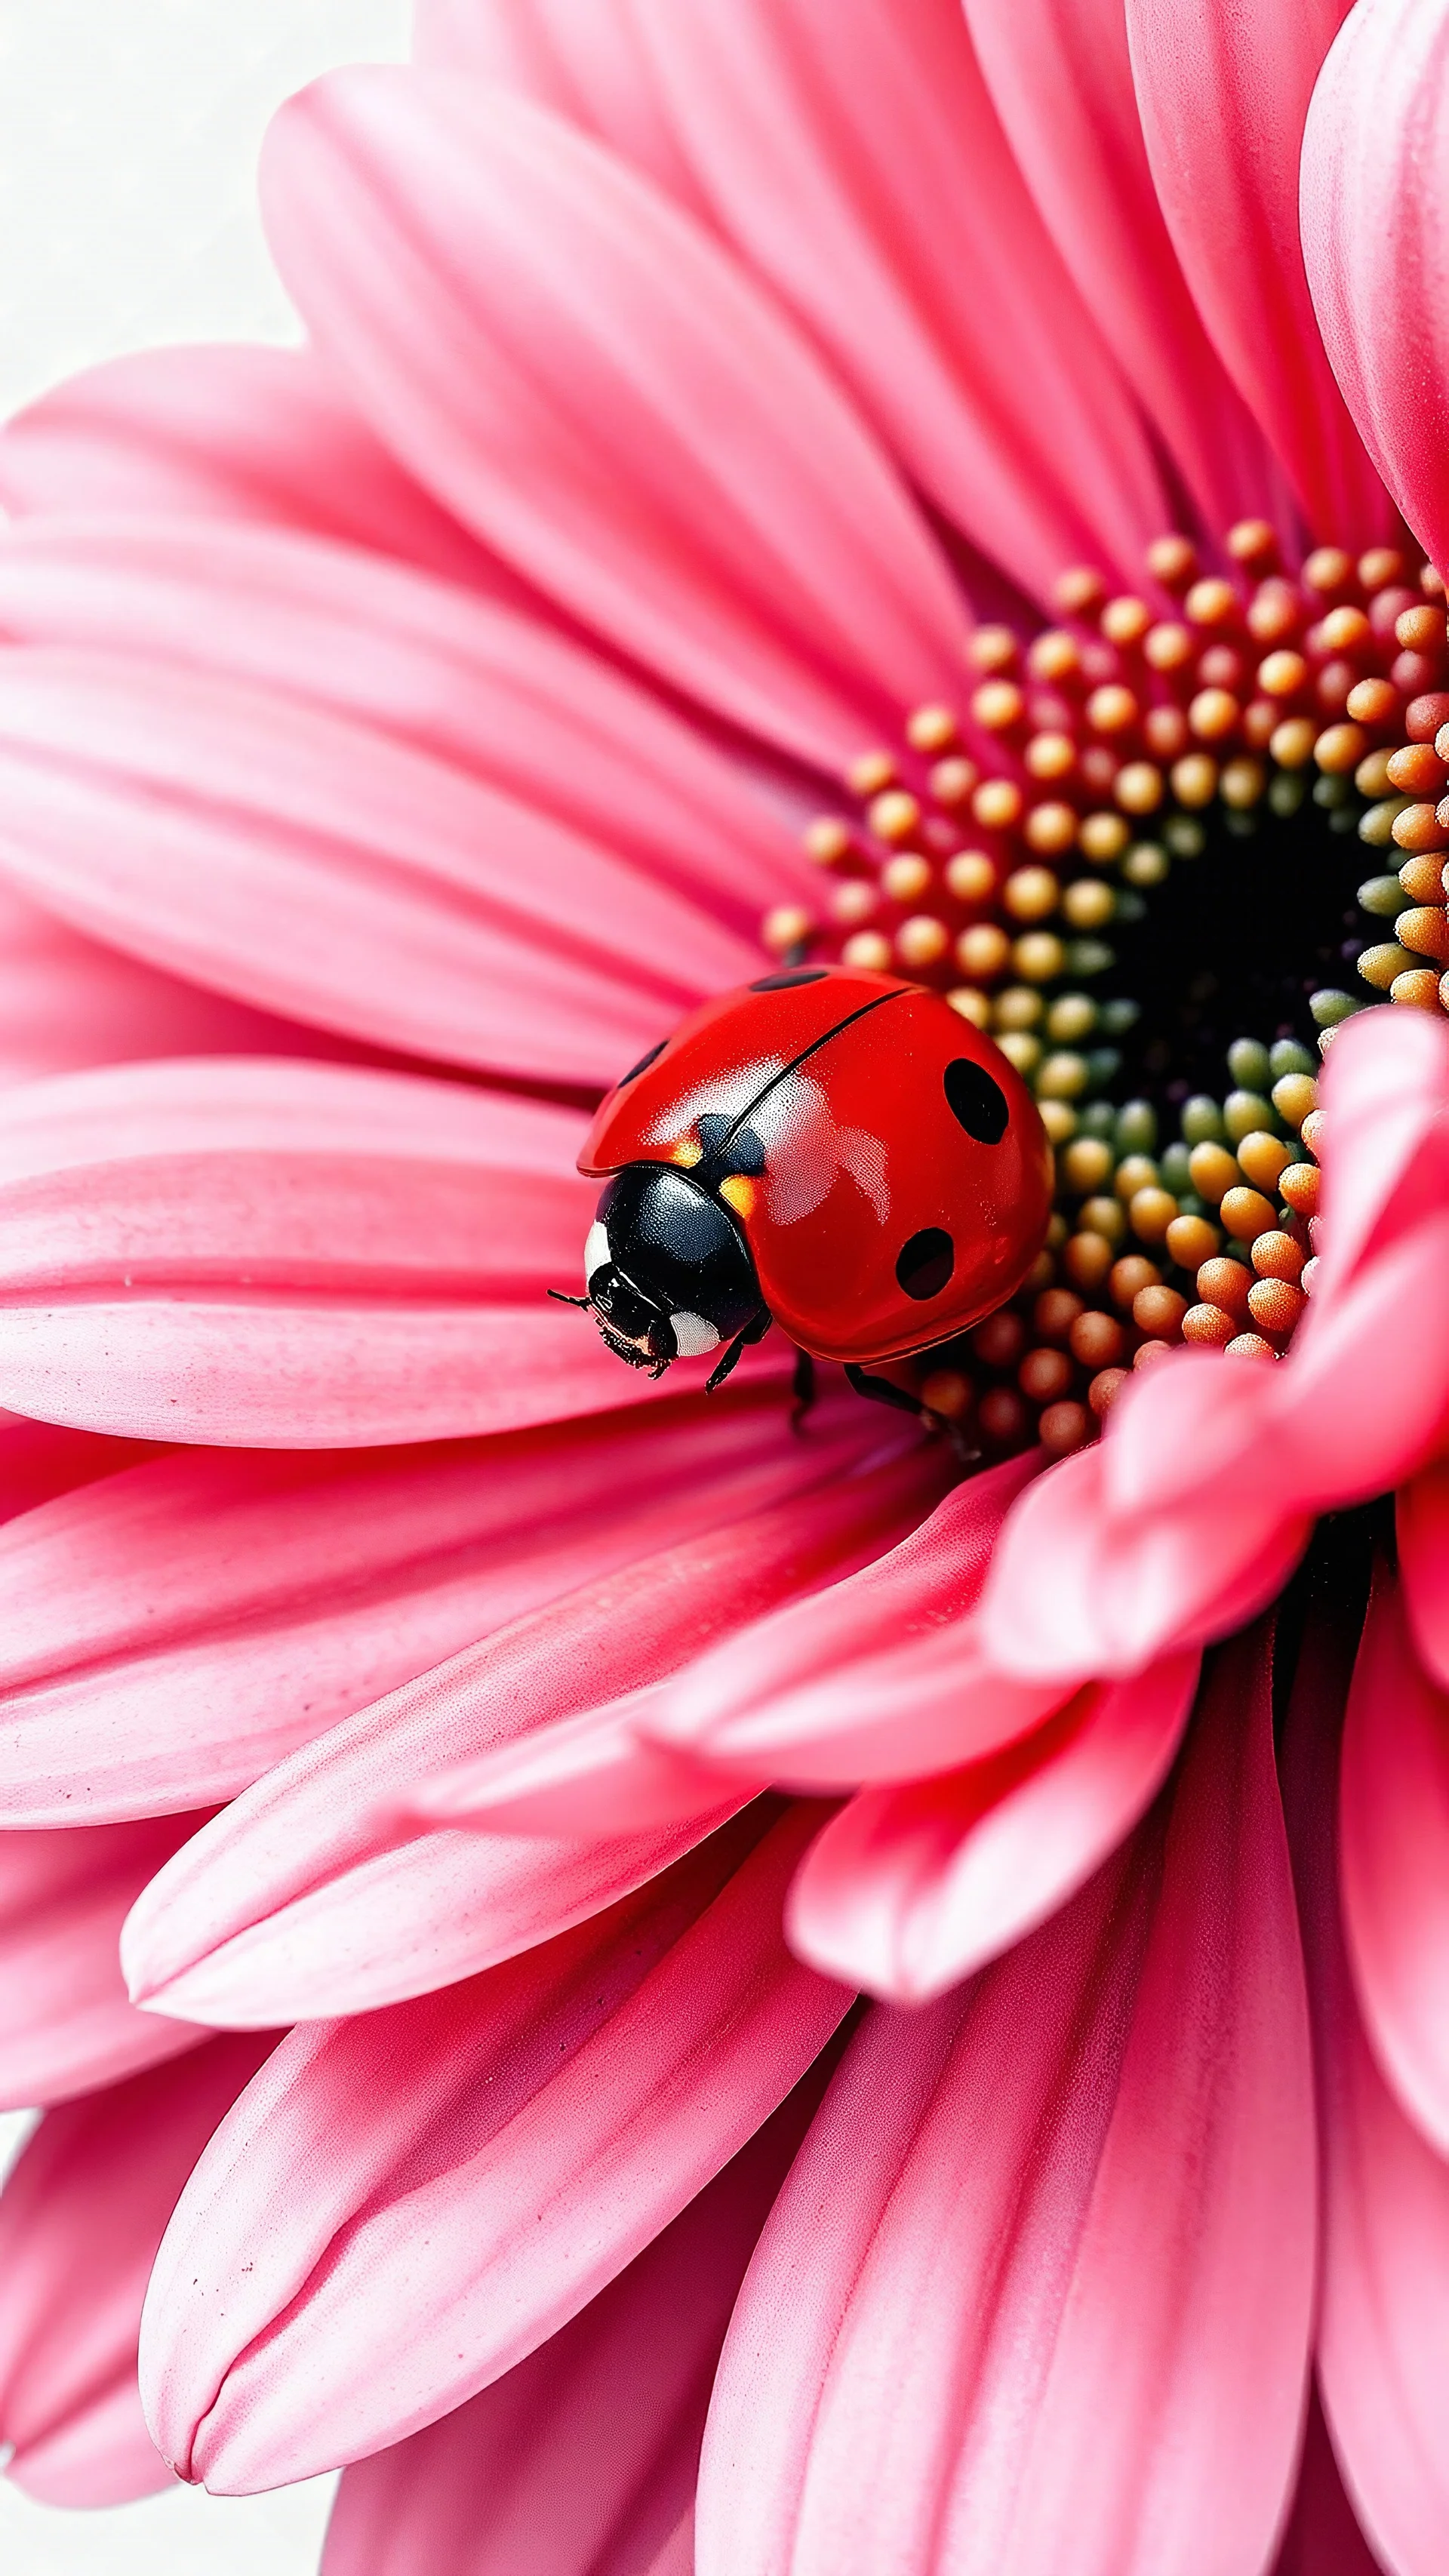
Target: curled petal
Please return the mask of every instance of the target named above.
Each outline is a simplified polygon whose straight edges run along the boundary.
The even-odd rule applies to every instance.
[[[602,844],[446,759],[277,687],[111,653],[18,647],[0,657],[0,771],[6,876],[83,930],[243,1000],[391,1049],[546,1083],[600,1088],[698,1000],[755,972],[758,949],[688,896]]]
[[[794,1948],[815,1967],[899,2005],[915,2005],[941,1994],[1030,1931],[1076,1891],[1134,1825],[1165,1777],[1186,1723],[1197,1675],[1197,1657],[1177,1654],[1126,1681],[1082,1693],[1057,1717],[993,1759],[918,1784],[863,1792],[826,1826],[804,1861],[791,1890],[786,1926]],[[1228,1649],[1216,1689],[1236,1690],[1255,1677]]]
[[[551,2576],[691,2576],[694,2484],[713,2372],[739,2284],[767,2212],[822,2091],[828,2051],[768,2122],[703,2192],[572,2322],[479,2396],[419,2434],[345,2471],[328,2530],[321,2576],[414,2576],[421,2568],[442,2567],[452,2576],[512,2576],[541,2557]]]
[[[1322,1228],[1324,1251],[1315,1300],[1305,1321],[1304,1339],[1312,1341],[1338,1290],[1376,1253],[1425,1219],[1443,1199],[1449,1104],[1449,1028],[1434,1014],[1377,1009],[1362,1015],[1339,1032],[1325,1074],[1322,1097],[1331,1121],[1325,1140]]]
[[[273,2043],[254,2034],[210,2040],[173,2064],[155,2068],[44,2116],[0,2193],[0,2440],[15,2447],[6,2473],[44,2502],[77,2506],[110,2505],[149,2493],[171,2481],[144,2425],[137,2382],[137,2339],[147,2278],[168,2218],[191,2164]]]
[[[0,498],[15,517],[95,511],[144,516],[180,513],[213,521],[291,527],[413,561],[499,597],[524,597],[523,587],[414,481],[375,437],[311,351],[221,345],[151,349],[106,361],[43,395],[0,428]]]
[[[1396,1497],[1396,1531],[1404,1605],[1416,1657],[1438,1689],[1449,1692],[1449,1466],[1438,1465],[1409,1480]]]
[[[802,1807],[760,1836],[762,1818],[743,1819],[612,1914],[475,1982],[388,2012],[296,2031],[217,2136],[186,2188],[157,2261],[142,2331],[142,2381],[156,2441],[184,2473],[226,2493],[268,2486],[365,2454],[423,2428],[500,2377],[587,2305],[713,2177],[800,2079],[842,2017],[850,1997],[792,1962],[778,1931],[782,1890],[817,1817]]]
[[[1365,2025],[1388,2079],[1408,2112],[1441,2154],[1449,2154],[1449,1724],[1449,1698],[1419,1666],[1410,1637],[1400,1585],[1380,1566],[1355,1669],[1344,1732],[1340,1822],[1343,1908],[1346,1936]]]
[[[830,0],[749,0],[682,10],[663,0],[642,0],[637,13],[676,130],[722,227],[823,345],[913,480],[1014,581],[1047,600],[1063,565],[1085,556],[1133,575],[1166,506],[1136,407],[1027,190],[984,83],[956,0],[853,0],[847,35]],[[1054,435],[1062,418],[1074,424],[1070,441]]]
[[[206,1451],[157,1459],[27,1513],[0,1535],[0,1724],[6,1740],[0,1823],[39,1825],[146,1815],[223,1800],[344,1716],[583,1582],[604,1583],[621,1565],[787,1496],[819,1470],[793,1435],[779,1390],[731,1390],[491,1441],[409,1451],[313,1454]],[[39,1440],[84,1442],[86,1436],[24,1425]],[[103,1463],[124,1445],[90,1441]]]
[[[734,262],[679,209],[598,146],[532,103],[483,87],[379,68],[331,76],[290,103],[272,130],[263,165],[264,206],[279,264],[312,329],[389,443],[457,513],[547,593],[678,689],[767,740],[835,770],[884,722],[958,678],[964,614],[951,581],[889,464],[803,339]]]
[[[868,1555],[919,1507],[923,1466],[916,1443],[905,1455],[861,1467],[844,1452],[828,1485],[779,1477],[772,1504],[697,1527],[693,1536],[597,1575],[340,1725],[269,1772],[156,1878],[132,1915],[122,1949],[133,1993],[163,2010],[225,2023],[366,2010],[473,1973],[577,1922],[653,1876],[749,1795],[751,1784],[724,1778],[620,1833],[616,1816],[607,1837],[570,1830],[493,1831],[485,1809],[473,1825],[419,1815],[425,1784],[477,1762],[481,1749],[520,1741],[656,1681],[738,1618]]]
[[[1264,1689],[1246,1707],[1221,1694],[1194,1730],[1170,1801],[1066,1909],[962,1990],[909,2015],[877,2007],[853,2041],[762,2237],[726,2342],[702,2460],[697,2546],[699,2576],[875,2576],[882,2567],[950,2566],[954,2576],[1190,2576],[1212,2531],[1215,2566],[1261,2568],[1287,2503],[1305,2394],[1315,2238],[1312,2082],[1302,1972]]]
[[[1021,1685],[990,1663],[972,1616],[1005,1515],[1041,1462],[1033,1453],[963,1481],[906,1539],[852,1576],[735,1632],[713,1652],[699,1658],[637,1714],[639,1727],[661,1745],[747,1777],[780,1779],[799,1786],[851,1787],[861,1780],[911,1778],[947,1768],[1011,1740],[1053,1707],[1061,1692]]]
[[[1369,454],[1403,514],[1436,562],[1449,558],[1449,505],[1442,464],[1449,430],[1449,344],[1443,319],[1449,278],[1444,242],[1443,158],[1449,131],[1449,35],[1437,0],[1377,0],[1349,11],[1316,83],[1304,133],[1302,179],[1303,245],[1318,320],[1344,396]],[[1330,23],[1345,14],[1334,4]]]
[[[1309,102],[1319,69],[1351,0],[1299,0],[1286,9],[1258,0],[1225,11],[1218,0],[1178,0],[1168,9],[1151,0],[1125,0],[1133,70],[1147,151],[1162,211],[1198,308],[1222,358],[1288,474],[1312,527],[1324,540],[1361,546],[1392,533],[1392,512],[1345,407],[1316,326],[1299,234],[1299,160]]]
[[[1335,1844],[1337,1737],[1356,1647],[1352,1604],[1325,1593],[1307,1632],[1287,1716],[1282,1761],[1312,2005],[1322,2140],[1324,2231],[1318,2370],[1327,2422],[1350,2496],[1377,2559],[1398,2576],[1437,2576],[1449,2545],[1449,2166],[1405,2111],[1381,2073],[1359,2017],[1339,1913]]]
[[[148,1880],[200,1820],[188,1817],[92,1829],[0,1833],[0,2106],[9,2109],[65,2101],[188,2049],[202,2035],[184,2022],[171,2027],[130,2004],[120,1972],[119,1936],[127,1911]]]

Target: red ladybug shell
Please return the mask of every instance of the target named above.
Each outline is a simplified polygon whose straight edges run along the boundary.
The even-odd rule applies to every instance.
[[[824,1359],[862,1363],[898,1358],[953,1337],[995,1309],[1019,1286],[1045,1240],[1051,1200],[1051,1153],[1034,1102],[1006,1057],[937,993],[904,981],[840,967],[785,970],[705,1004],[619,1083],[600,1108],[578,1161],[583,1173],[603,1176],[640,1161],[695,1167],[739,1219],[768,1309],[798,1345]]]

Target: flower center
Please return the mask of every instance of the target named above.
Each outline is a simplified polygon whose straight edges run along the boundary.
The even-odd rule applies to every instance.
[[[1079,569],[1058,584],[1059,623],[1025,644],[1006,626],[978,628],[971,649],[979,678],[966,706],[917,709],[899,749],[868,751],[848,774],[848,805],[809,824],[805,842],[825,881],[817,914],[785,906],[764,921],[764,944],[789,959],[819,954],[931,983],[999,1044],[1032,1087],[1056,1154],[1056,1202],[1048,1244],[1023,1292],[957,1346],[931,1352],[913,1373],[923,1400],[992,1456],[1039,1438],[1060,1454],[1090,1440],[1126,1378],[1184,1340],[1270,1364],[1286,1351],[1312,1285],[1321,1121],[1314,1075],[1339,1023],[1371,1000],[1449,1011],[1449,930],[1443,878],[1449,847],[1449,657],[1442,576],[1395,549],[1317,549],[1290,575],[1264,522],[1229,531],[1230,576],[1203,575],[1189,540],[1166,535],[1148,550],[1147,568],[1172,615]]]

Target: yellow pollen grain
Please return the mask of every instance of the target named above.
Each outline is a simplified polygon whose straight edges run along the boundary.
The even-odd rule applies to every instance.
[[[997,674],[1011,670],[1017,661],[1018,647],[1016,636],[1010,628],[1002,624],[987,624],[977,629],[967,647],[968,657],[976,669],[987,674]]]
[[[1154,762],[1137,761],[1126,764],[1118,771],[1114,784],[1114,798],[1124,812],[1134,816],[1144,816],[1156,811],[1162,802],[1164,791],[1164,782],[1161,770]]]
[[[1361,652],[1373,644],[1373,631],[1368,617],[1359,606],[1342,605],[1331,610],[1322,622],[1320,631],[1324,645],[1334,654],[1350,654]]]
[[[1314,758],[1320,770],[1329,775],[1345,774],[1354,769],[1369,748],[1368,738],[1362,727],[1353,722],[1331,725],[1318,735],[1313,747]]]
[[[989,1026],[991,1004],[987,996],[971,985],[951,989],[945,997],[952,1008],[973,1026],[983,1030]]]
[[[1258,687],[1271,697],[1284,698],[1293,696],[1305,685],[1309,677],[1309,666],[1303,655],[1294,650],[1280,649],[1269,653],[1258,666],[1256,677]]]
[[[862,801],[872,798],[894,783],[897,773],[894,757],[882,748],[864,752],[846,771],[846,782],[852,794]]]
[[[1303,564],[1301,576],[1304,586],[1326,597],[1348,586],[1354,578],[1353,559],[1341,548],[1325,546],[1312,551]]]
[[[1043,784],[1054,783],[1069,775],[1076,766],[1077,748],[1071,736],[1060,731],[1046,730],[1033,735],[1026,745],[1023,757],[1029,775]]]
[[[1389,989],[1390,1000],[1395,1004],[1437,1011],[1440,1006],[1439,998],[1440,978],[1432,969],[1412,967],[1395,978]]]
[[[891,962],[891,949],[889,941],[878,932],[866,930],[855,934],[845,942],[842,951],[842,963],[859,971],[884,972]]]
[[[1238,699],[1229,691],[1215,686],[1198,691],[1189,704],[1188,717],[1191,730],[1202,741],[1218,741],[1227,737],[1237,726],[1241,711]]]
[[[1114,1183],[1115,1194],[1121,1203],[1129,1203],[1139,1190],[1157,1185],[1158,1166],[1154,1158],[1145,1154],[1133,1154],[1124,1157],[1117,1167]]]
[[[1078,1216],[1081,1228],[1103,1236],[1113,1245],[1120,1244],[1126,1232],[1126,1214],[1120,1202],[1105,1193],[1090,1196],[1084,1201]]]
[[[1043,996],[1028,986],[1010,986],[998,994],[993,1005],[992,1023],[995,1028],[1005,1030],[1035,1029],[1042,1020],[1044,1009]]]
[[[1173,792],[1179,804],[1190,810],[1205,808],[1216,794],[1218,781],[1218,765],[1207,753],[1190,753],[1175,762],[1170,773]]]
[[[922,817],[918,800],[906,790],[895,788],[878,795],[868,804],[867,819],[870,829],[876,836],[892,845],[899,845],[909,840],[919,829]]]
[[[1203,1142],[1193,1147],[1189,1157],[1189,1174],[1194,1192],[1206,1202],[1217,1205],[1241,1178],[1236,1158],[1222,1146],[1212,1142]]]
[[[995,923],[978,923],[961,932],[956,944],[956,959],[963,972],[970,977],[989,981],[1005,970],[1010,954],[1010,943],[1005,932]]]
[[[1294,586],[1279,578],[1270,578],[1262,583],[1249,604],[1246,616],[1248,631],[1260,643],[1271,645],[1283,643],[1300,629],[1303,619],[1300,602]]]
[[[1230,583],[1218,577],[1208,577],[1194,583],[1188,592],[1184,604],[1186,616],[1191,624],[1215,629],[1235,621],[1238,608],[1237,594]]]
[[[1368,550],[1360,556],[1357,566],[1358,578],[1363,587],[1371,593],[1403,581],[1406,561],[1400,549],[1389,547],[1377,547]]]
[[[1169,854],[1161,844],[1149,842],[1135,844],[1127,853],[1122,864],[1122,877],[1132,886],[1143,889],[1152,888],[1165,882],[1170,872]]]
[[[1108,736],[1127,730],[1136,722],[1139,712],[1139,703],[1134,692],[1121,683],[1106,683],[1092,691],[1086,702],[1085,712],[1088,723],[1094,731]]]
[[[957,723],[953,712],[944,704],[928,703],[914,710],[908,719],[906,729],[907,737],[912,747],[923,754],[936,757],[951,749],[957,741]]]
[[[831,909],[836,920],[846,927],[859,927],[869,920],[879,908],[879,895],[875,886],[863,879],[851,879],[839,885],[832,894]]]
[[[1059,856],[1071,848],[1076,838],[1078,818],[1074,808],[1062,801],[1047,799],[1028,813],[1022,833],[1030,848],[1044,856]]]
[[[1275,1188],[1281,1175],[1292,1160],[1291,1150],[1280,1138],[1263,1129],[1255,1129],[1242,1137],[1236,1148],[1236,1158],[1241,1170],[1252,1183],[1265,1192]]]
[[[1054,602],[1062,614],[1083,618],[1099,605],[1105,595],[1106,585],[1101,574],[1091,567],[1077,566],[1064,571],[1055,584],[1053,591]]]
[[[1093,864],[1111,864],[1119,858],[1131,839],[1126,819],[1119,813],[1104,810],[1084,816],[1078,832],[1078,842],[1084,856]]]
[[[968,849],[956,853],[947,863],[945,877],[949,891],[959,900],[966,902],[982,902],[995,891],[998,877],[997,865],[988,854],[980,850]]]
[[[1110,885],[1099,879],[1084,878],[1075,881],[1065,889],[1062,900],[1062,909],[1068,921],[1075,930],[1090,931],[1102,929],[1115,915],[1117,899]]]
[[[1417,955],[1435,959],[1441,969],[1449,963],[1449,917],[1442,906],[1424,906],[1405,911],[1398,915],[1394,924],[1395,935],[1400,944]]]
[[[1236,811],[1249,811],[1258,803],[1267,788],[1267,774],[1260,760],[1249,757],[1238,757],[1224,764],[1219,783],[1219,793],[1225,805]]]
[[[921,968],[936,964],[945,954],[949,945],[949,934],[944,923],[931,915],[915,915],[903,922],[896,934],[896,953],[902,964],[908,967]]]
[[[1097,1023],[1098,1007],[1085,993],[1064,994],[1053,1002],[1046,1016],[1047,1033],[1054,1043],[1076,1044],[1090,1035]]]
[[[1181,670],[1190,662],[1196,649],[1195,642],[1189,629],[1178,621],[1164,621],[1150,628],[1143,645],[1144,658],[1153,669],[1165,675]]]
[[[1400,701],[1398,692],[1389,680],[1379,677],[1370,677],[1357,682],[1349,692],[1345,704],[1345,713],[1354,721],[1373,726],[1384,724],[1397,715]]]
[[[1271,524],[1260,518],[1249,518],[1238,522],[1227,532],[1226,547],[1229,554],[1248,571],[1257,574],[1270,568],[1277,558],[1277,539]]]
[[[974,719],[985,730],[995,733],[1008,731],[1020,723],[1025,712],[1025,702],[1022,692],[1012,681],[994,678],[982,684],[972,695],[971,712]]]
[[[1057,908],[1061,891],[1060,882],[1052,870],[1041,866],[1027,866],[1013,871],[1007,878],[1002,889],[1002,899],[1006,909],[1016,920],[1034,922],[1048,918]]]
[[[1045,982],[1054,980],[1062,974],[1065,964],[1065,949],[1060,939],[1049,932],[1033,931],[1016,940],[1012,947],[1012,961],[1018,973],[1030,982]]]
[[[1167,589],[1176,591],[1185,587],[1191,580],[1196,570],[1197,560],[1195,548],[1189,539],[1177,533],[1167,533],[1151,542],[1145,552],[1145,565],[1150,574]]]
[[[761,926],[762,943],[773,953],[784,953],[807,942],[815,926],[811,915],[799,906],[781,906],[769,911]]]
[[[976,791],[972,800],[972,812],[977,823],[984,829],[1005,831],[1014,828],[1020,819],[1024,802],[1021,791],[1011,780],[997,779],[984,782]]]
[[[1287,719],[1276,727],[1270,738],[1268,747],[1275,764],[1287,769],[1304,768],[1312,756],[1317,729],[1311,718],[1295,717]]]
[[[1033,1034],[1025,1031],[1006,1031],[996,1042],[1019,1074],[1027,1078],[1034,1072],[1042,1053],[1041,1041]]]
[[[918,853],[906,853],[893,858],[881,870],[881,885],[892,902],[909,903],[918,900],[931,883],[932,871],[929,862]]]
[[[758,1196],[757,1184],[749,1177],[737,1174],[728,1176],[719,1183],[718,1194],[733,1210],[742,1221],[747,1221],[754,1212]]]
[[[1099,623],[1103,636],[1120,649],[1131,649],[1143,639],[1152,624],[1152,614],[1147,602],[1134,594],[1125,594],[1108,601],[1102,611]]]
[[[1274,1084],[1270,1095],[1275,1109],[1287,1125],[1296,1131],[1318,1104],[1318,1085],[1313,1075],[1296,1073],[1283,1076]]]
[[[826,867],[835,866],[850,853],[852,845],[852,836],[849,826],[842,818],[830,814],[813,818],[805,827],[802,837],[807,854],[816,864]]]
[[[1417,960],[1396,942],[1370,944],[1360,954],[1356,963],[1359,976],[1374,989],[1387,993],[1399,976],[1415,968]]]
[[[979,774],[976,763],[964,755],[956,755],[937,762],[929,773],[930,792],[936,801],[948,810],[966,805],[976,786]]]
[[[1079,667],[1080,655],[1076,640],[1062,629],[1045,629],[1035,638],[1028,652],[1028,667],[1033,677],[1049,684],[1057,684],[1073,676]]]
[[[1068,1188],[1084,1196],[1100,1189],[1111,1176],[1113,1166],[1111,1150],[1103,1139],[1086,1136],[1074,1139],[1062,1159],[1062,1176]]]

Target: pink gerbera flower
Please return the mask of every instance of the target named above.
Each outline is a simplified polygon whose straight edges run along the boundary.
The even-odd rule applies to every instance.
[[[417,69],[343,74],[291,103],[268,143],[263,196],[308,350],[162,352],[62,387],[0,437],[0,978],[7,1005],[0,1104],[0,1897],[4,2098],[51,2105],[0,2200],[0,2429],[37,2494],[101,2502],[180,2475],[237,2492],[346,2463],[326,2576],[1048,2576],[1438,2575],[1449,2552],[1449,1930],[1448,661],[1437,152],[1449,58],[1438,0],[1173,0],[420,0]],[[762,943],[928,982],[1011,1058],[1057,1151],[1052,1231],[1025,1290],[967,1337],[897,1369],[890,1413],[830,1383],[802,1428],[776,1333],[724,1392],[628,1373],[568,1307],[595,1199],[574,1168],[591,1104],[692,1006],[761,972]]]

